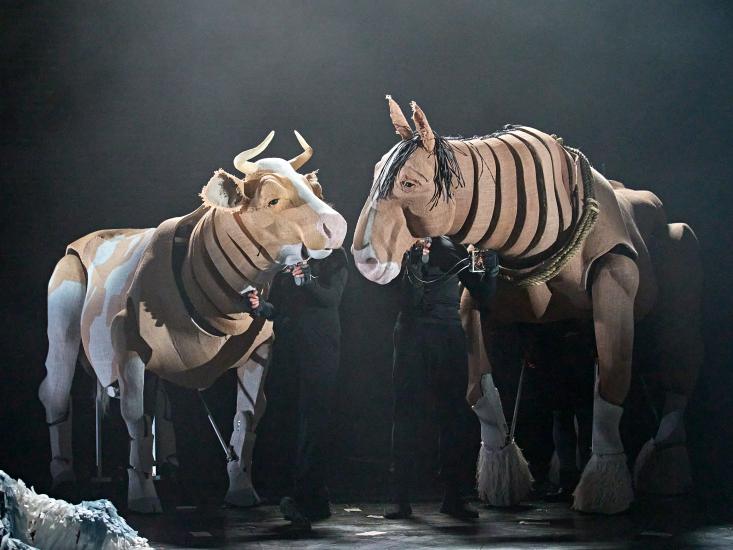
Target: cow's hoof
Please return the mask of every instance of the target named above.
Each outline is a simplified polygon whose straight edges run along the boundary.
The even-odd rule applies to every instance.
[[[261,500],[254,488],[251,487],[247,489],[228,490],[223,501],[230,505],[240,507],[254,507],[260,504]]]
[[[253,486],[250,477],[244,469],[240,465],[239,461],[233,461],[228,463],[227,468],[229,479],[229,487],[224,499],[225,503],[233,506],[242,507],[253,507],[259,505],[261,500]]]
[[[626,455],[622,453],[610,455],[592,455],[582,474],[579,482],[573,494],[574,498],[573,509],[582,512],[604,514],[614,514],[626,511],[630,506],[634,498],[631,476],[626,461]]]
[[[692,489],[692,481],[690,464],[687,449],[684,443],[674,444],[658,444],[652,439],[647,442],[638,455],[634,468],[634,482],[637,491],[650,494],[668,496],[686,494]]]
[[[145,514],[153,514],[162,513],[162,507],[155,488],[152,478],[136,471],[132,468],[128,468],[128,508],[132,511]]]

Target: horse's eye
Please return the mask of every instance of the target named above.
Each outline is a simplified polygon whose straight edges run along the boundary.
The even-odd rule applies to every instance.
[[[403,182],[403,187],[407,188],[411,188],[416,187],[416,184],[414,182],[406,180],[406,181]]]
[[[273,199],[269,201],[268,206],[274,206],[278,204],[279,203],[279,199]]]

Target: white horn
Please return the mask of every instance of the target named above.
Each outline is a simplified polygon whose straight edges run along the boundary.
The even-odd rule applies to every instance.
[[[276,132],[271,131],[267,136],[260,144],[253,148],[242,152],[235,157],[233,163],[236,169],[245,174],[251,174],[257,171],[257,167],[255,163],[248,161],[251,159],[262,153],[268,146],[272,140]]]
[[[297,170],[305,164],[311,157],[313,153],[313,149],[311,147],[297,130],[294,130],[295,135],[300,144],[304,151],[300,154],[289,161],[289,162],[294,170]]]

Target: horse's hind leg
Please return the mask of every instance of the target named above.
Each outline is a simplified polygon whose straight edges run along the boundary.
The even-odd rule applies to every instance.
[[[80,323],[86,290],[86,273],[80,261],[75,255],[66,255],[58,263],[49,282],[48,293],[48,336],[49,348],[45,366],[48,373],[40,386],[38,395],[45,408],[46,418],[49,428],[52,459],[50,465],[53,487],[57,488],[62,483],[75,481],[73,466],[72,439],[72,419],[70,401],[70,393],[80,346]]]
[[[260,503],[260,499],[253,486],[251,476],[253,451],[256,438],[255,429],[266,408],[266,400],[263,390],[273,341],[269,339],[256,348],[246,363],[237,369],[237,405],[230,445],[237,459],[228,463],[229,487],[224,501],[235,506],[250,507]]]
[[[659,381],[665,393],[665,403],[657,433],[644,447],[637,458],[634,474],[637,489],[643,492],[668,495],[685,493],[691,489],[692,483],[686,445],[686,436],[683,417],[688,398],[692,393],[703,357],[703,349],[700,328],[700,313],[702,272],[697,239],[687,224],[678,223],[667,226],[667,232],[655,241],[651,250],[660,291],[655,309],[650,320],[654,329],[654,352],[658,359]]]

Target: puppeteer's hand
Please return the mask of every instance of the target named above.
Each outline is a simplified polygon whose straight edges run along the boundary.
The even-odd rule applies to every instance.
[[[300,264],[296,264],[292,271],[292,275],[295,279],[295,277],[303,276],[303,270],[301,265]]]
[[[248,296],[250,306],[253,311],[257,310],[260,306],[260,302],[257,290],[255,289],[247,294]]]

